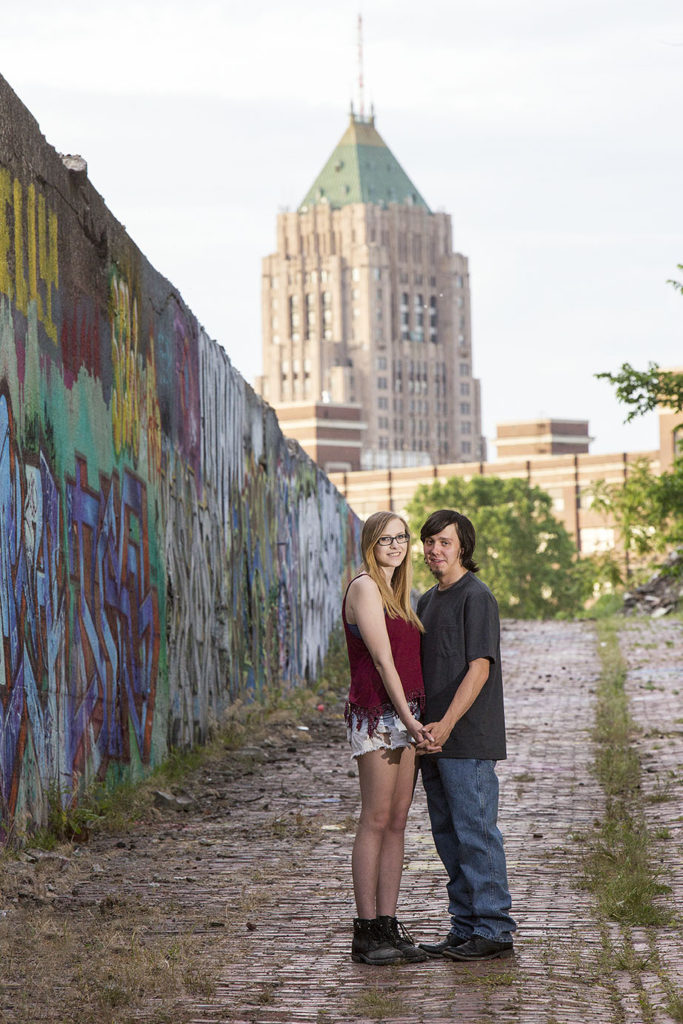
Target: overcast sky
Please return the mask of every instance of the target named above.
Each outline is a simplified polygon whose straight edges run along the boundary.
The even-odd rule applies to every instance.
[[[683,261],[683,188],[681,180],[681,109],[683,97],[683,5],[680,0],[401,0],[363,0],[365,99],[375,105],[377,128],[431,207],[452,214],[455,248],[469,257],[472,295],[474,372],[482,381],[484,432],[492,442],[497,422],[541,416],[589,419],[593,453],[653,448],[659,444],[655,414],[626,427],[610,386],[592,377],[627,360],[644,369],[649,359],[666,366],[683,366],[683,300],[667,282]],[[250,382],[260,370],[260,260],[275,247],[276,213],[299,204],[346,127],[350,100],[357,96],[356,29],[359,0],[321,4],[306,0],[251,0],[247,3],[200,0],[119,0],[116,6],[81,0],[34,0],[2,11],[0,71],[36,117],[48,141],[60,152],[85,156],[91,182],[155,267],[175,284],[194,313]]]

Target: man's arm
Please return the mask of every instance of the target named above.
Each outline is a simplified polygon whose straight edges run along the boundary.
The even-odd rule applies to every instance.
[[[418,744],[418,749],[427,752],[439,747],[443,747],[457,722],[469,709],[477,698],[488,678],[490,669],[490,662],[488,658],[478,658],[470,662],[468,670],[457,689],[453,699],[442,719],[436,722],[428,723],[424,727],[433,737],[433,744],[423,741]]]

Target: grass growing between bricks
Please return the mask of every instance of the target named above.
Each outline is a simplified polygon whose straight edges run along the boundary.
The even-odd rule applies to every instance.
[[[602,948],[600,958],[601,975],[613,996],[617,1015],[619,1002],[616,972],[627,972],[639,1002],[643,1024],[652,1024],[655,1018],[652,1004],[643,984],[642,973],[655,970],[673,1020],[683,1021],[683,998],[671,982],[663,965],[635,951],[632,927],[645,928],[654,952],[654,929],[674,925],[673,916],[660,899],[672,891],[654,867],[653,841],[656,837],[648,828],[641,789],[641,766],[639,754],[633,742],[635,728],[630,712],[625,686],[627,667],[620,650],[616,620],[607,618],[596,622],[600,668],[593,739],[595,747],[594,771],[605,793],[605,814],[592,836],[584,836],[587,847],[584,863],[584,884],[595,897],[601,920]]]

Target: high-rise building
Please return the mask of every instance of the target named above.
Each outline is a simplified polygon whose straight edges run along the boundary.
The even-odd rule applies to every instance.
[[[306,424],[301,437],[289,430],[305,446],[321,423],[329,442],[332,422],[341,424],[333,458],[327,443],[324,468],[331,470],[401,466],[485,459],[486,455],[481,426],[479,381],[473,378],[468,258],[452,250],[451,215],[432,211],[378,133],[374,117],[356,116],[352,109],[348,128],[296,211],[278,214],[277,251],[263,260],[262,292],[263,372],[256,388],[277,411],[287,407],[289,423]],[[357,417],[356,448],[347,445],[349,408]],[[320,403],[332,406],[340,413],[320,419]]]

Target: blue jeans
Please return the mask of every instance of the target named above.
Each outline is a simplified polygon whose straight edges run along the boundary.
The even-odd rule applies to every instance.
[[[449,912],[451,916],[451,933],[461,938],[478,935],[490,940],[509,941],[516,925],[509,913],[511,904],[502,836],[497,826],[498,802],[498,781],[495,771],[495,760],[424,757],[422,761],[422,774],[434,842],[448,875]]]

